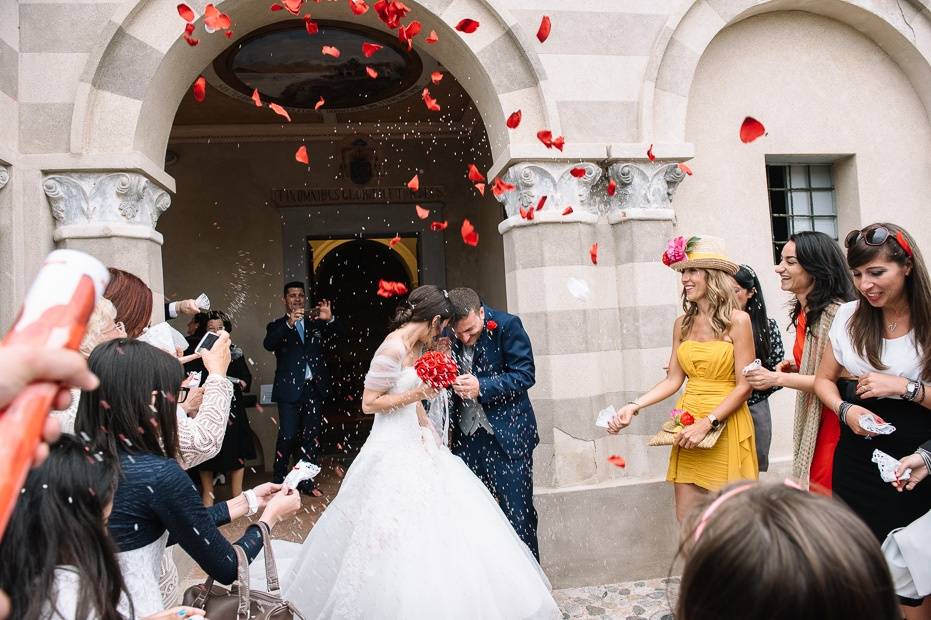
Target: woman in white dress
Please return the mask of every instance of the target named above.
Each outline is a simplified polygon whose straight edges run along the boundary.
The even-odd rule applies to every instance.
[[[366,378],[362,409],[375,417],[372,431],[346,475],[339,492],[309,534],[284,582],[284,598],[296,605],[307,618],[450,619],[536,619],[561,617],[545,576],[525,544],[520,540],[491,495],[460,458],[451,454],[429,420],[420,401],[435,398],[439,392],[420,382],[413,365],[424,349],[434,344],[453,312],[445,291],[431,285],[416,288],[399,308],[394,323],[395,328],[377,350]]]

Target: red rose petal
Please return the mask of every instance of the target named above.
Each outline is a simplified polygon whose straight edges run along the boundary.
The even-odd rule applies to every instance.
[[[193,94],[195,101],[199,102],[203,102],[205,98],[205,94],[206,80],[203,76],[198,77],[193,86]]]
[[[448,226],[448,222],[444,220],[443,222],[437,221],[431,222],[431,230],[436,231],[441,231],[445,230]]]
[[[431,31],[428,37],[426,37],[425,41],[429,44],[433,44],[437,42],[438,42],[438,37],[436,32],[435,31]]]
[[[208,3],[205,8],[204,15],[204,22],[205,30],[210,33],[220,30],[225,30],[230,28],[231,22],[229,16],[218,10],[212,3]]]
[[[183,39],[187,42],[189,46],[193,47],[199,44],[199,39],[194,38],[189,33],[183,33]]]
[[[466,18],[458,23],[455,28],[458,31],[468,34],[474,33],[480,25],[478,21]]]
[[[231,39],[233,36],[233,31],[231,30],[227,30],[225,33],[225,35],[227,39]]]
[[[321,96],[318,101],[315,105],[313,109],[318,110],[325,104],[325,99]]]
[[[378,44],[367,42],[363,42],[362,47],[363,54],[366,58],[370,58],[377,52],[384,47]]]
[[[283,7],[290,13],[297,16],[300,12],[303,2],[303,0],[281,0]]]
[[[408,291],[407,286],[402,282],[388,281],[379,279],[377,295],[385,298],[389,298],[394,296],[406,294]]]
[[[766,133],[764,125],[753,117],[747,116],[742,123],[740,130],[740,140],[744,143],[748,143],[752,142]]]
[[[647,152],[648,159],[653,162],[656,158],[653,152],[653,144],[651,144]]]
[[[527,216],[526,218],[529,222],[529,220],[533,220],[535,216],[535,210],[532,208],[528,208],[527,211]]]
[[[626,461],[622,456],[618,455],[612,455],[608,457],[607,461],[612,464],[620,468],[626,468]]]
[[[545,195],[540,198],[536,207],[537,212],[538,211],[542,209],[547,200],[548,196]]]
[[[473,163],[468,165],[468,178],[472,183],[479,182],[484,182],[485,178],[483,174],[478,170],[477,166]]]
[[[486,328],[490,331],[494,331],[497,327],[498,326],[496,322],[496,321],[489,319],[486,323]]]
[[[479,192],[482,196],[486,195],[485,194],[486,183],[475,183],[474,186]]]
[[[584,168],[579,167],[575,167],[570,170],[570,175],[576,178],[580,178],[584,176],[586,172]]]
[[[349,0],[349,5],[352,12],[356,15],[363,15],[369,10],[369,6],[367,4],[364,0]]]
[[[492,191],[495,197],[498,197],[502,194],[506,192],[511,191],[515,189],[515,185],[508,183],[504,181],[499,177],[495,177],[492,186]]]
[[[251,97],[256,107],[262,107],[263,105],[262,101],[261,100],[260,95],[257,89],[254,89],[253,93]]]
[[[436,103],[436,99],[432,98],[428,88],[424,88],[422,94],[422,98],[428,110],[433,111],[440,111],[441,107]]]
[[[562,211],[562,215],[564,216],[573,213],[573,207],[569,206]]]
[[[514,129],[518,127],[520,123],[522,118],[522,114],[521,110],[517,110],[511,114],[508,118],[506,122],[506,126],[511,129]]]
[[[442,80],[444,76],[443,72],[438,71],[434,71],[431,75],[431,80],[434,85],[439,84]]]
[[[326,46],[326,45],[322,47],[322,54],[330,56],[336,58],[340,58],[340,50],[333,46]]]
[[[614,196],[616,192],[617,186],[616,182],[613,178],[609,180],[607,186],[607,194],[610,196]]]
[[[682,163],[678,163],[677,165],[680,170],[684,173],[690,176],[694,173],[693,172],[686,164]]]
[[[176,6],[179,15],[187,22],[192,22],[197,18],[194,12],[186,3],[181,3]]]
[[[319,33],[319,27],[318,23],[312,20],[310,15],[304,15],[305,29],[309,35],[313,35]]]
[[[474,247],[478,245],[479,240],[479,236],[471,222],[467,218],[463,220],[461,228],[461,235],[464,243]]]
[[[306,146],[302,144],[297,150],[295,154],[295,160],[306,165],[310,164],[309,163],[309,158]]]
[[[558,136],[552,140],[552,146],[561,152],[562,152],[564,147],[565,141],[563,136]]]
[[[394,238],[389,241],[388,245],[391,249],[392,248],[398,244],[401,240],[400,234],[396,234]]]
[[[519,206],[519,214],[521,218],[525,219],[527,218],[528,210],[525,208],[521,206],[520,208]]]
[[[270,103],[269,108],[277,114],[285,118],[291,123],[291,119],[289,114],[283,107],[276,103]]]
[[[189,35],[193,33],[195,29],[195,25],[192,23],[187,23],[185,27],[185,33]]]
[[[539,27],[536,36],[540,43],[544,43],[549,36],[551,31],[551,21],[549,16],[543,16]]]
[[[548,148],[552,148],[553,144],[553,139],[551,130],[541,130],[537,132],[537,136],[538,140],[542,143]]]
[[[275,3],[270,6],[270,11],[274,12],[278,12],[279,11],[284,10],[284,7],[279,4]]]
[[[419,219],[424,219],[428,218],[430,214],[430,210],[424,208],[419,205],[415,205],[416,212]]]
[[[377,71],[371,67],[366,67],[365,70],[369,77],[374,79],[378,77],[378,75],[379,75]]]
[[[419,177],[416,173],[410,180],[407,184],[407,187],[413,192],[419,191]]]
[[[598,255],[598,244],[597,242],[591,245],[589,252],[592,264],[597,265]]]

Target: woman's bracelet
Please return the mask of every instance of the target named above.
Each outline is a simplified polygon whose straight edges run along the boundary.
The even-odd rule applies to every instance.
[[[252,489],[242,492],[248,505],[248,511],[245,516],[252,516],[258,512],[259,504],[256,494]]]
[[[852,403],[846,401],[842,401],[839,406],[837,411],[838,419],[841,422],[846,426],[850,427],[849,426],[846,420],[846,415],[849,410],[853,405]]]
[[[931,472],[931,452],[923,448],[919,447],[916,452],[922,459],[925,465],[929,472]]]
[[[633,416],[639,415],[639,411],[642,406],[640,403],[635,400],[631,401],[627,401],[626,405],[627,404],[630,405],[635,405],[637,408],[634,413]]]

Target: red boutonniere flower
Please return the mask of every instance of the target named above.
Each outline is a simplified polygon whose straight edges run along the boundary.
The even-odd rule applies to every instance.
[[[435,388],[447,388],[455,382],[458,375],[458,368],[456,362],[448,353],[440,351],[429,351],[415,361],[414,366],[418,376],[423,382]]]
[[[497,327],[497,323],[493,320],[488,320],[486,324],[487,330],[491,331],[495,330]]]

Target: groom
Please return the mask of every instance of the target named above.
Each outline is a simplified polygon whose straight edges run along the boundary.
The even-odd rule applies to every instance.
[[[457,288],[448,292],[454,313],[450,323],[454,336],[453,353],[459,366],[460,375],[453,387],[453,432],[454,450],[483,482],[496,499],[518,535],[539,561],[537,534],[537,514],[533,504],[532,453],[539,441],[535,417],[527,392],[535,383],[535,368],[530,340],[518,317],[483,305],[477,293],[470,288]]]

